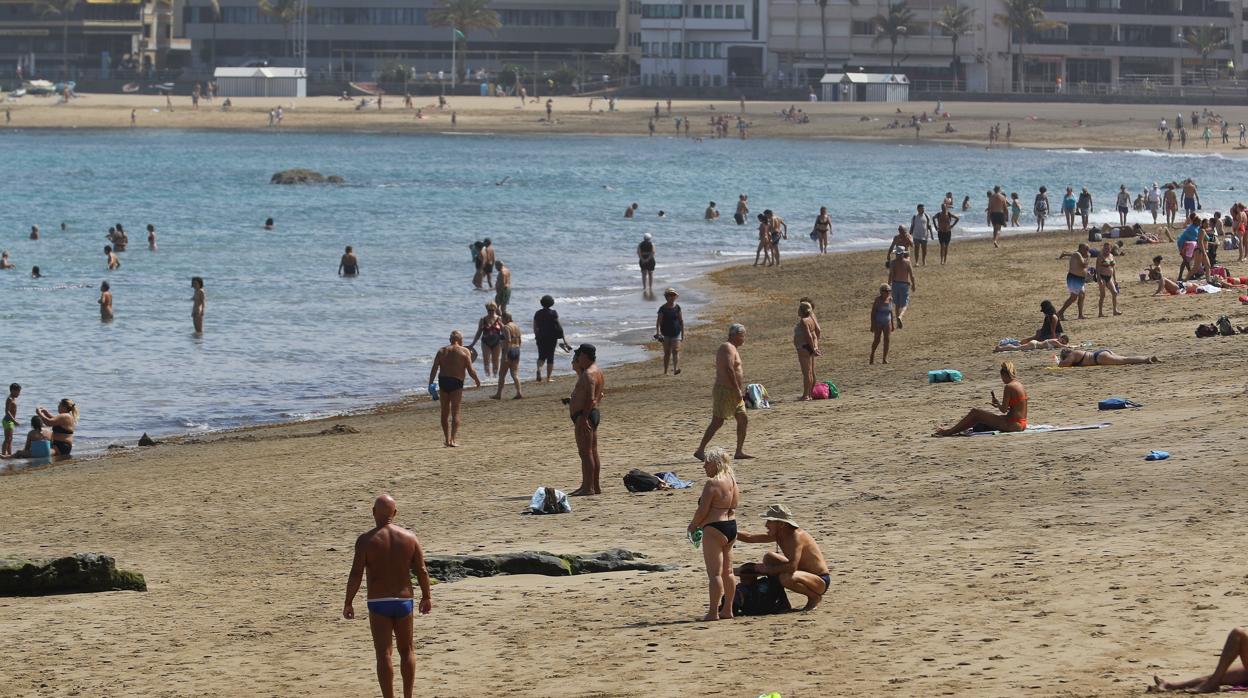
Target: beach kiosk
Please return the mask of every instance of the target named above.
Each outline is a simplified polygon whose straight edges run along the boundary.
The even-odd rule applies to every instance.
[[[214,78],[217,84],[217,95],[223,97],[306,97],[306,72],[304,68],[264,67],[220,67],[215,69]]]
[[[827,73],[821,79],[822,101],[863,102],[909,102],[909,79],[903,74],[863,73]]]

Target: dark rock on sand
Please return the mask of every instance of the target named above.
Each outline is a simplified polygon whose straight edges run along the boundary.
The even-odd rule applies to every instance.
[[[358,434],[359,430],[348,425],[340,424],[336,424],[331,427],[321,431],[319,435]]]
[[[156,446],[159,442],[151,438],[147,433],[143,433],[141,437],[138,442],[138,446]]]
[[[22,558],[0,557],[0,596],[38,596],[43,595],[127,590],[146,591],[147,587],[143,576],[139,573],[117,570],[113,557],[96,553],[77,553],[68,557],[26,559]]]
[[[316,171],[299,168],[294,168],[275,173],[271,178],[270,183],[275,184],[305,184],[314,183],[319,184],[323,183],[340,184],[344,183],[343,177],[335,175],[326,176]]]
[[[603,552],[586,555],[557,555],[542,551],[530,551],[489,555],[457,556],[430,556],[425,562],[431,577],[443,582],[458,581],[468,577],[490,577],[499,575],[534,574],[549,576],[560,576],[621,571],[670,571],[678,568],[674,566],[640,562],[646,556],[623,549],[614,549]]]

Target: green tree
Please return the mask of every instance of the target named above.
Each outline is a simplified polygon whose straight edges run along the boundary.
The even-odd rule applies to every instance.
[[[57,16],[62,19],[62,79],[68,79],[68,32],[70,16],[81,3],[81,0],[35,0],[33,7],[36,13],[44,17]]]
[[[293,55],[291,48],[292,41],[290,35],[291,25],[299,19],[303,6],[303,0],[258,0],[258,6],[261,13],[276,19],[283,25],[284,37],[287,48],[288,55]]]
[[[1016,64],[1020,89],[1025,92],[1025,58],[1022,45],[1044,30],[1063,28],[1066,23],[1048,20],[1042,8],[1043,0],[1002,0],[1005,12],[994,15],[994,23],[1009,30],[1011,47],[1018,44],[1018,60]]]
[[[217,24],[221,21],[222,16],[220,0],[209,0],[209,7],[212,17],[212,35],[210,43],[210,68],[215,70],[217,59],[216,50],[217,52],[216,39]]]
[[[489,8],[489,0],[437,0],[437,6],[429,13],[428,18],[431,25],[437,27],[448,27],[453,29],[454,40],[462,44],[462,49],[456,52],[456,65],[451,67],[455,75],[462,75],[460,61],[466,61],[467,42],[466,37],[467,32],[484,30],[493,33],[503,25],[497,12]]]
[[[953,88],[956,93],[958,86],[958,61],[958,44],[961,37],[967,35],[976,28],[974,19],[975,11],[972,7],[961,5],[946,5],[936,23],[939,28],[952,39],[952,50],[951,67],[953,75]]]
[[[1198,55],[1202,61],[1207,63],[1213,53],[1229,46],[1224,29],[1211,25],[1188,28],[1184,35],[1184,40],[1187,46],[1193,49]],[[1209,87],[1208,71],[1203,71],[1205,84]]]
[[[915,25],[913,12],[903,1],[890,3],[887,13],[877,15],[871,19],[875,32],[873,44],[887,38],[890,44],[890,67],[894,73],[896,70],[896,60],[895,56],[897,43],[913,31]]]

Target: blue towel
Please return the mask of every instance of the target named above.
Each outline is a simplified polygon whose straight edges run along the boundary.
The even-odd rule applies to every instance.
[[[1158,450],[1153,450],[1146,456],[1145,460],[1150,461],[1157,461],[1164,460],[1170,457],[1169,452]]]
[[[667,483],[672,489],[681,489],[690,488],[694,484],[690,481],[686,481],[679,479],[677,475],[673,472],[661,472],[655,474],[655,476]]]

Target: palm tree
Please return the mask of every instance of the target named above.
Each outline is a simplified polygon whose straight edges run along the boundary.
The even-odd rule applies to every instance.
[[[62,79],[68,79],[68,34],[69,18],[82,0],[35,0],[33,6],[36,12],[43,16],[59,16],[62,20],[62,56],[63,60],[62,69]]]
[[[961,37],[968,34],[976,28],[974,20],[975,10],[970,7],[962,5],[946,5],[936,23],[939,28],[952,39],[952,53],[951,66],[953,74],[953,90],[957,92],[958,82],[958,65],[959,61],[958,50],[958,44]]]
[[[455,41],[462,42],[463,49],[456,54],[456,65],[452,66],[453,75],[462,75],[458,64],[461,59],[466,62],[467,41],[466,32],[477,30],[484,30],[492,33],[502,26],[498,13],[488,7],[489,0],[437,0],[437,6],[427,15],[431,26],[452,28]]]
[[[1025,92],[1025,60],[1022,47],[1025,42],[1043,30],[1063,28],[1066,23],[1048,20],[1042,8],[1043,0],[1002,0],[1006,12],[994,15],[994,23],[1009,30],[1011,47],[1017,43],[1019,59],[1017,63],[1020,88]]]
[[[217,59],[216,50],[217,52],[216,39],[217,24],[221,21],[222,16],[220,0],[209,0],[209,8],[212,14],[212,36],[210,44],[211,64],[210,68],[215,71]]]
[[[1213,53],[1228,46],[1226,35],[1224,30],[1211,24],[1206,26],[1188,28],[1184,36],[1184,42],[1198,54],[1202,62],[1207,62]],[[1208,71],[1204,71],[1205,86],[1209,87]]]
[[[872,18],[871,22],[875,29],[874,44],[885,38],[890,41],[890,67],[895,73],[896,67],[895,53],[898,41],[909,35],[914,26],[914,14],[904,1],[890,3],[887,14],[880,14]]]
[[[288,53],[293,54],[290,50],[291,45],[290,28],[293,23],[298,20],[302,11],[303,0],[258,0],[258,6],[261,13],[275,18],[283,25],[284,39],[287,45]]]

